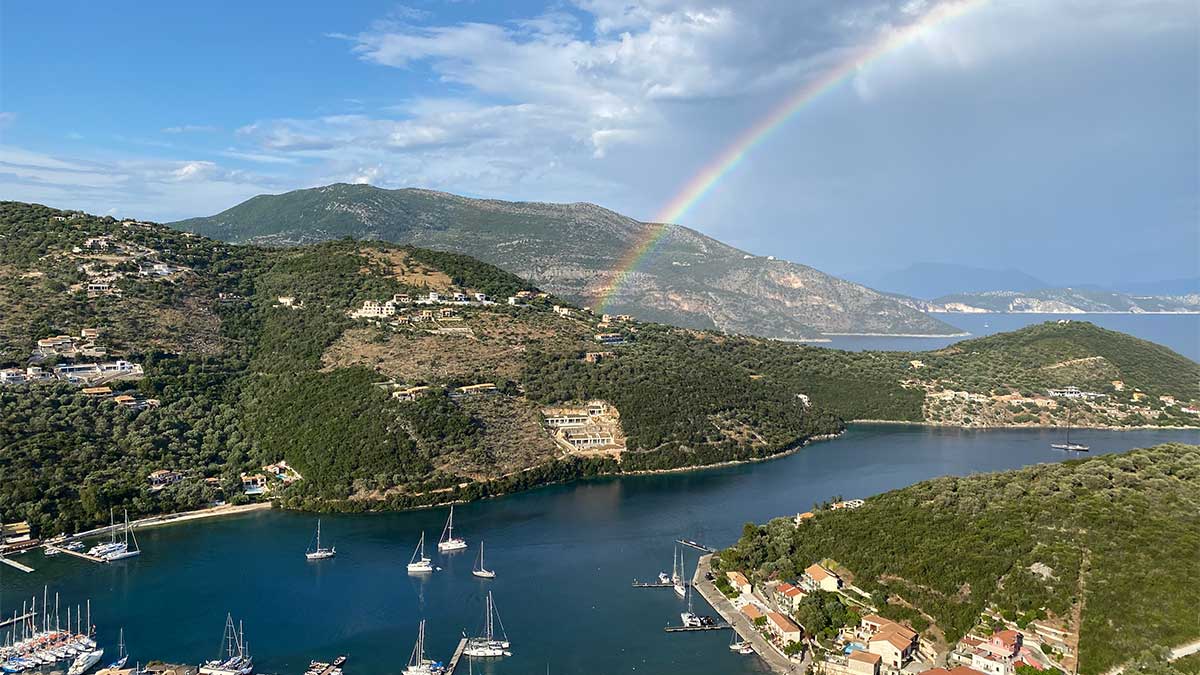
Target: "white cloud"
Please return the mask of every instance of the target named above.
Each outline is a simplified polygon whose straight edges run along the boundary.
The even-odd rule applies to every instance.
[[[163,133],[173,134],[196,133],[212,133],[220,130],[217,127],[209,125],[202,125],[186,124],[183,125],[167,127],[162,129]]]

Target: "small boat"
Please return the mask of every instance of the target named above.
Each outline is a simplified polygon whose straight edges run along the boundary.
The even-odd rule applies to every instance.
[[[113,549],[101,555],[106,560],[110,562],[129,558],[139,556],[141,552],[137,542],[136,537],[133,533],[126,510],[124,514],[125,520],[124,542],[117,542]]]
[[[484,545],[481,539],[480,546],[480,550],[476,565],[472,572],[474,576],[487,579],[494,579],[496,576],[496,571],[488,570],[484,565]]]
[[[440,675],[445,672],[441,663],[425,658],[424,651],[425,629],[426,620],[422,619],[419,624],[418,638],[407,666],[402,670],[403,675]]]
[[[316,546],[312,549],[306,550],[305,557],[309,560],[320,560],[332,558],[336,555],[336,547],[325,548],[321,546],[320,538],[321,526],[321,522],[318,518],[316,533]]]
[[[128,660],[128,656],[126,653],[126,647],[123,635],[123,628],[121,628],[119,634],[119,640],[118,649],[119,647],[118,659],[108,666],[108,669],[113,670],[118,670],[124,668]]]
[[[444,553],[463,550],[467,548],[467,544],[466,540],[460,537],[454,537],[453,532],[453,527],[454,507],[450,506],[449,516],[438,544],[438,551]]]
[[[1071,416],[1071,411],[1069,407],[1067,410],[1066,429],[1066,438],[1064,443],[1052,444],[1050,448],[1062,450],[1080,452],[1086,452],[1090,450],[1090,446],[1070,442]]]
[[[434,570],[430,558],[426,557],[424,548],[425,534],[422,532],[418,545],[407,567],[407,571],[411,574],[417,574],[432,573]]]
[[[74,552],[80,552],[85,548],[85,544],[81,541],[75,540],[63,547],[66,550]]]
[[[694,613],[693,604],[692,588],[689,584],[686,592],[687,604],[687,611],[680,614],[684,627],[701,627],[704,623],[701,617]]]
[[[730,650],[740,654],[748,654],[753,653],[754,650],[751,642],[747,640],[741,640],[736,631],[730,631],[733,633],[729,647]]]
[[[347,655],[338,655],[331,664],[335,667],[340,667],[345,664],[348,658]]]
[[[494,603],[492,592],[489,591],[486,599],[484,627],[481,635],[470,638],[463,652],[466,657],[499,657],[512,655],[509,650],[510,644],[508,640]],[[500,637],[496,636],[495,627],[499,623]]]

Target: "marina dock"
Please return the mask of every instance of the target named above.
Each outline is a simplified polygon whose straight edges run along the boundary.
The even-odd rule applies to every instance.
[[[31,573],[35,571],[33,568],[29,567],[4,556],[0,556],[0,563],[6,564],[20,571],[27,573]]]
[[[710,625],[694,626],[676,626],[668,625],[663,629],[667,632],[697,632],[702,631],[725,630],[733,628],[729,623],[715,623]]]
[[[642,582],[634,580],[631,585],[634,588],[673,588],[674,584],[669,582],[667,583],[657,582]],[[684,587],[690,586],[691,584],[685,582]]]
[[[82,559],[101,564],[107,564],[109,561],[103,558],[80,551],[73,551],[68,549],[46,544],[45,547],[48,550],[52,550],[59,553],[71,555]]]
[[[37,612],[29,612],[25,614],[14,616],[7,619],[0,619],[0,628],[2,628],[11,625],[15,625],[27,619],[33,618],[37,616]]]
[[[709,547],[694,541],[680,539],[675,542],[681,545],[686,546],[705,553],[716,553],[717,549]]]
[[[462,657],[468,642],[467,638],[463,637],[459,642],[455,651],[448,664],[444,675],[453,675]]]

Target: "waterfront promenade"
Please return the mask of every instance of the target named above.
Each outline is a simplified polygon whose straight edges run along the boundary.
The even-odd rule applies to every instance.
[[[750,622],[707,577],[710,570],[710,561],[713,554],[706,554],[699,559],[693,581],[694,587],[704,598],[738,634],[741,639],[750,641],[759,657],[763,659],[774,673],[785,675],[804,673],[803,664],[794,663],[785,657],[756,630]]]

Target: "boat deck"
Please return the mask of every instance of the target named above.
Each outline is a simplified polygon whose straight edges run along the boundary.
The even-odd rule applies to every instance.
[[[101,564],[107,564],[109,561],[103,558],[80,551],[74,551],[64,548],[57,547],[46,543],[45,547],[47,550],[51,550],[77,557],[82,559]]]
[[[34,618],[37,616],[37,612],[28,612],[28,613],[5,619],[0,619],[0,628],[17,624],[27,619]]]
[[[715,623],[711,625],[701,626],[667,626],[663,629],[667,632],[694,632],[720,630],[725,630],[733,628],[729,623]]]
[[[448,664],[444,675],[453,675],[462,657],[468,641],[465,637],[460,640],[456,649]]]
[[[673,588],[675,584],[668,582],[669,583],[653,582],[642,582],[635,580],[631,583],[633,588]],[[691,585],[685,582],[684,587],[690,586]]]
[[[31,573],[35,571],[34,569],[5,556],[0,556],[0,563],[6,564],[16,569],[25,573]]]

